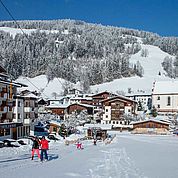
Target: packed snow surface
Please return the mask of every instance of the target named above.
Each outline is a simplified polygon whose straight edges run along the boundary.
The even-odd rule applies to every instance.
[[[129,178],[174,178],[178,177],[177,161],[178,159],[177,149],[178,141],[178,137],[170,135],[168,136],[140,135],[133,135],[129,133],[117,133],[113,141],[107,145],[102,142],[97,142],[97,146],[94,146],[92,140],[82,141],[84,149],[82,150],[77,150],[75,144],[73,144],[66,146],[63,140],[54,142],[50,141],[49,157],[49,161],[42,163],[35,158],[32,162],[31,157],[31,144],[15,148],[0,148],[0,174],[2,178],[33,178],[31,177],[40,178],[74,178],[72,177],[81,178]]]

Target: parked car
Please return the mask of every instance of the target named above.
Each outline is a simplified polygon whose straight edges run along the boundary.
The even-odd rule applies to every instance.
[[[55,141],[60,139],[58,138],[53,134],[49,134],[47,138],[51,140],[55,140]]]
[[[173,131],[173,135],[174,134],[178,135],[178,129],[177,129]]]
[[[17,142],[21,145],[26,145],[26,143],[22,140],[18,140]]]
[[[4,147],[4,142],[0,141],[0,148]]]
[[[15,140],[11,139],[7,139],[3,141],[4,143],[4,147],[20,147],[20,144]]]

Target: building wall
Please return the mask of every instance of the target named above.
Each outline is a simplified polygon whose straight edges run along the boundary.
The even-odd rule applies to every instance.
[[[156,107],[154,108],[156,108],[158,112],[177,112],[178,110],[178,94],[176,95],[166,94],[164,95],[152,95],[152,105]],[[170,102],[168,102],[168,97],[170,97]]]
[[[78,110],[80,111],[85,110],[87,110],[87,108],[83,106],[77,105],[72,105],[68,107],[68,114],[72,114],[72,112],[74,112]]]
[[[110,121],[111,119],[111,106],[105,106],[104,109],[103,120],[106,121]]]
[[[64,108],[51,108],[52,113],[59,115],[64,115]]]
[[[133,126],[134,130],[136,128],[162,128],[169,129],[169,125],[161,123],[150,121],[141,123],[133,124]]]

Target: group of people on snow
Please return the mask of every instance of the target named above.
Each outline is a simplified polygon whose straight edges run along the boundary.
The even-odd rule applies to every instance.
[[[37,153],[37,155],[39,159],[39,160],[43,161],[43,155],[45,155],[45,160],[48,160],[48,156],[47,151],[49,149],[49,145],[47,139],[46,141],[45,136],[42,136],[41,142],[38,138],[39,137],[35,137],[33,140],[32,151],[32,155],[31,159],[33,160],[34,158],[34,154]],[[41,155],[40,152],[40,147],[41,149]]]

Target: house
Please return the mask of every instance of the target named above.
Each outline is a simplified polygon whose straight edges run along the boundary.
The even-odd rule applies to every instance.
[[[13,109],[13,122],[22,123],[23,125],[17,128],[14,128],[14,132],[16,132],[16,136],[15,139],[21,138],[28,135],[26,133],[28,132],[25,130],[29,129],[24,125],[24,98],[22,96],[18,95],[17,94],[14,98],[16,103]]]
[[[41,99],[38,99],[38,113],[42,114],[45,113],[46,113],[45,107],[47,106],[47,100],[46,102],[43,98],[39,98]]]
[[[170,114],[172,115],[177,113],[178,111],[178,81],[158,81],[154,83],[154,85],[152,93],[152,106],[154,106],[159,114]]]
[[[87,104],[92,105],[93,104],[93,100],[92,97],[91,97],[87,95],[81,95],[79,96],[71,97],[70,100],[70,104],[79,103],[83,104]]]
[[[107,137],[107,131],[111,130],[112,129],[112,125],[110,124],[111,125],[107,124],[108,125],[102,124],[85,124],[83,128],[85,132],[85,136],[90,139],[94,139],[101,140],[99,139],[105,140]]]
[[[134,93],[136,94],[132,93],[130,93],[125,96],[133,100],[137,101],[138,105],[138,110],[144,110],[142,111],[149,110],[150,110],[152,105],[152,94],[150,93]],[[139,105],[141,105],[141,108],[139,108]]]
[[[23,87],[21,86],[24,84],[17,83],[13,81],[10,80],[8,75],[6,71],[3,67],[0,66],[0,140],[2,140],[8,138],[12,138],[16,139],[17,137],[17,128],[22,126],[24,124],[21,122],[19,122],[15,120],[15,122],[12,120],[14,119],[13,108],[16,104],[15,97],[17,93],[17,88]]]
[[[84,93],[80,90],[75,88],[71,89],[69,89],[68,92],[68,94],[78,96],[78,95]]]
[[[59,133],[61,125],[61,123],[53,120],[52,119],[49,123],[49,132],[52,133]]]
[[[101,101],[105,99],[112,98],[110,97],[118,96],[107,91],[103,91],[105,92],[101,92],[96,94],[91,95],[92,99],[92,104],[94,107],[94,120],[97,120],[95,121],[100,122],[101,120],[101,114],[103,110],[103,107]]]
[[[122,96],[118,96],[114,97],[111,98],[107,99],[106,99],[101,102],[103,106],[103,117],[101,123],[104,124],[111,124],[116,128],[129,128],[130,126],[129,124],[130,120],[126,118],[126,114],[128,116],[132,116],[136,114],[137,104],[137,102],[126,97]]]
[[[77,114],[84,110],[86,110],[88,115],[93,115],[93,106],[91,105],[76,103],[72,104],[70,104],[67,108],[67,112],[69,115],[73,113],[77,113]]]
[[[26,127],[26,135],[29,135],[30,134],[30,130],[34,131],[34,125],[38,117],[38,99],[40,98],[32,93],[28,93],[22,96],[24,99],[24,124]]]
[[[45,109],[47,112],[55,114],[59,116],[61,120],[65,120],[66,115],[67,111],[67,106],[68,108],[69,104],[50,104],[52,105],[45,106]]]
[[[167,122],[165,122],[153,119],[149,119],[149,120],[140,121],[131,123],[133,125],[133,129],[132,133],[137,134],[169,134],[169,123]]]

